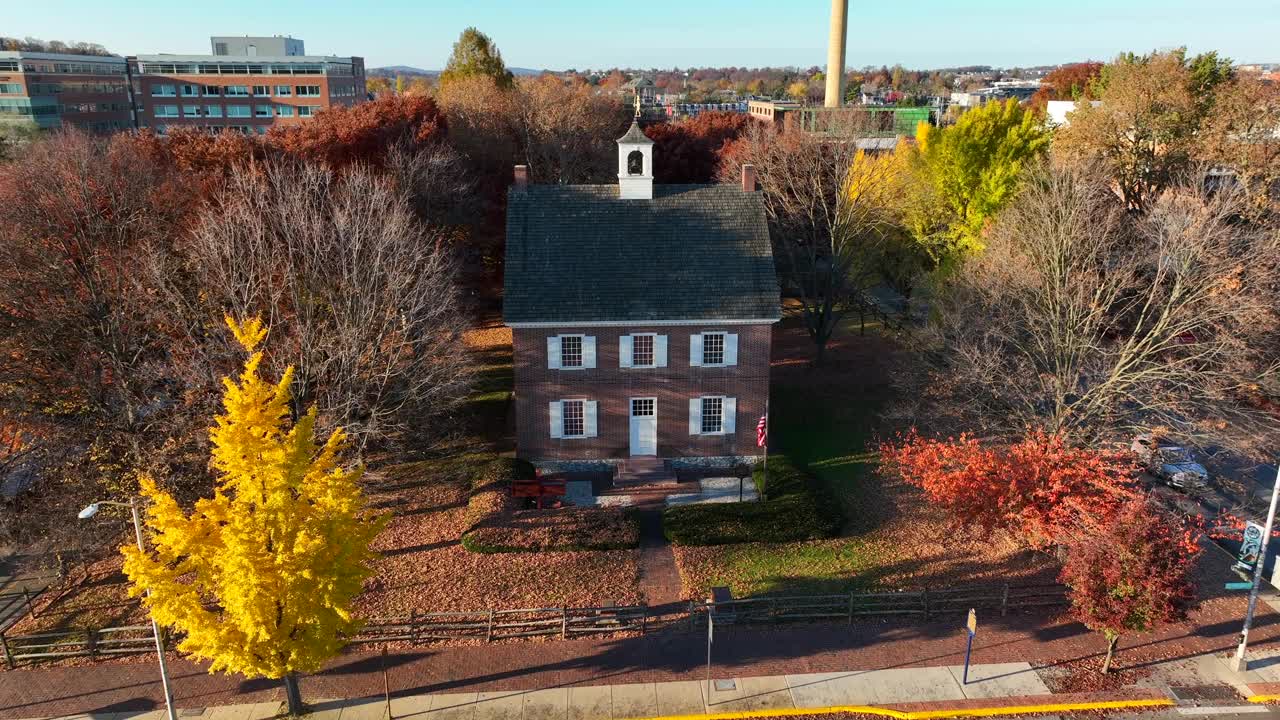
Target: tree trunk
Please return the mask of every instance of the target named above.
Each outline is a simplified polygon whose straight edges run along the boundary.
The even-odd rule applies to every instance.
[[[289,715],[295,717],[302,715],[307,711],[302,701],[300,689],[299,679],[296,673],[291,672],[285,675],[283,679]]]
[[[1112,661],[1120,636],[1116,634],[1107,633],[1107,652],[1102,669],[1104,675],[1109,673]]]

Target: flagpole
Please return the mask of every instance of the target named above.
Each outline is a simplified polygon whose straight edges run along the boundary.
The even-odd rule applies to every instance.
[[[769,398],[766,396],[765,415],[765,434],[763,466],[763,473],[762,481],[766,489],[768,486],[768,482],[767,467],[769,439],[771,432],[769,413]],[[761,492],[762,488],[757,488],[757,494],[760,499],[764,501],[763,493]]]

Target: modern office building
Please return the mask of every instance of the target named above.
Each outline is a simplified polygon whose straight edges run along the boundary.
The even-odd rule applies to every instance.
[[[215,37],[211,39],[216,55],[140,55],[128,59],[138,128],[149,128],[161,134],[174,127],[191,127],[214,131],[233,129],[247,133],[263,134],[270,126],[299,124],[322,110],[337,106],[350,106],[368,99],[363,58],[291,54],[303,52],[303,41],[292,38]],[[286,54],[263,55],[263,51]]]
[[[126,61],[124,57],[16,51],[0,51],[0,122],[30,122],[43,129],[54,129],[69,125],[93,132],[107,132],[132,128]]]

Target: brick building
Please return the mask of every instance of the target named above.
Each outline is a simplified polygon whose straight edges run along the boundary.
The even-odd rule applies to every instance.
[[[0,122],[29,122],[44,130],[70,126],[93,132],[107,132],[132,128],[126,59],[122,57],[18,51],[0,51]]]
[[[137,113],[137,126],[162,133],[172,127],[192,127],[215,131],[229,129],[262,134],[271,126],[298,124],[329,107],[354,105],[367,99],[364,62],[361,57],[304,56],[302,41],[291,38],[214,38],[210,39],[217,55],[140,55],[129,59],[131,80]],[[259,55],[258,50],[271,51],[278,46],[286,55]],[[256,53],[238,55],[233,52]]]
[[[754,428],[768,401],[771,327],[780,317],[779,293],[763,204],[752,170],[745,167],[743,185],[654,185],[652,181],[653,144],[635,125],[619,142],[618,185],[529,185],[522,166],[508,198],[504,321],[514,332],[517,455],[553,469],[586,469],[614,466],[637,456],[662,459],[670,469],[690,465],[732,464],[758,456]]]

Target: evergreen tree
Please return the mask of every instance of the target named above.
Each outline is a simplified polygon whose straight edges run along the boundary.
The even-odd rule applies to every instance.
[[[475,76],[488,76],[500,87],[509,89],[513,84],[513,74],[506,69],[499,50],[489,37],[473,27],[467,27],[453,46],[452,53],[439,80],[443,84],[456,79]]]
[[[339,456],[347,436],[338,429],[321,446],[314,436],[315,409],[292,424],[289,419],[291,367],[275,385],[258,375],[266,329],[255,319],[239,324],[227,318],[234,336],[250,355],[238,380],[225,377],[224,410],[211,430],[213,465],[219,477],[214,497],[199,500],[189,514],[151,479],[142,480],[142,493],[149,503],[147,522],[153,533],[150,552],[142,552],[129,543],[122,550],[133,596],[151,592],[144,601],[157,621],[185,633],[178,650],[211,662],[211,669],[284,680],[291,714],[303,712],[297,674],[315,672],[341,649],[344,636],[357,628],[349,607],[368,576],[374,555],[368,546],[383,522],[366,511],[358,482],[363,469],[341,467]]]

